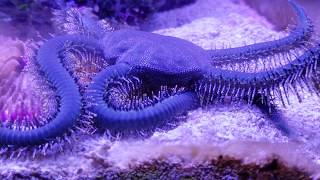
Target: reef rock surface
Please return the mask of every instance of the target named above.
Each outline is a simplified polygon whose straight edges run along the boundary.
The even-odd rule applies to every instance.
[[[296,167],[314,177],[319,176],[320,170],[320,111],[319,98],[308,93],[303,93],[303,102],[299,103],[296,97],[291,94],[290,99],[291,104],[287,108],[279,107],[280,110],[289,126],[295,134],[296,138],[288,138],[254,106],[250,106],[245,103],[240,103],[236,105],[220,104],[213,105],[205,109],[197,109],[189,112],[186,120],[180,123],[176,128],[165,132],[159,131],[149,138],[143,140],[131,139],[119,141],[111,141],[105,137],[97,135],[75,137],[77,141],[69,145],[70,149],[61,154],[34,159],[27,157],[20,159],[5,159],[0,162],[0,174],[5,177],[56,179],[80,179],[102,177],[110,179],[135,177],[130,175],[130,170],[139,167],[141,171],[136,170],[131,172],[146,174],[146,169],[160,169],[169,171],[176,167],[180,167],[180,170],[170,172],[189,172],[188,168],[207,165],[217,169],[222,168],[218,163],[209,163],[216,159],[221,160],[221,156],[240,160],[242,164],[258,165],[254,168],[270,163],[270,159],[276,159],[283,164],[278,168],[287,167]],[[214,48],[233,47],[265,41],[284,36],[286,34],[273,31],[272,25],[254,11],[241,2],[230,0],[199,0],[195,3],[182,8],[156,14],[141,27],[145,30],[160,34],[174,36],[188,40],[206,49]],[[220,177],[232,177],[237,179],[238,175],[232,171],[233,165],[230,169],[226,168]],[[166,178],[165,174],[157,176],[152,176],[135,176],[139,177],[158,177]],[[167,162],[160,165],[156,161]],[[292,177],[300,177],[293,173]],[[162,171],[153,171],[157,174]],[[306,178],[300,174],[302,178]]]

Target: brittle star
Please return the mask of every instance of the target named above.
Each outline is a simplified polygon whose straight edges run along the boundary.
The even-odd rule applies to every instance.
[[[310,21],[301,7],[293,1],[289,1],[298,18],[298,23],[288,35],[280,39],[236,48],[212,50],[206,50],[188,41],[182,39],[145,32],[132,30],[119,30],[112,32],[105,32],[89,20],[85,23],[89,35],[79,34],[57,36],[44,43],[37,52],[36,63],[44,76],[53,86],[58,98],[59,106],[55,116],[47,120],[47,124],[22,131],[13,128],[9,125],[0,128],[0,145],[7,146],[22,147],[45,144],[65,135],[68,130],[72,129],[79,119],[92,119],[97,127],[115,133],[128,133],[146,130],[152,131],[156,128],[168,123],[179,114],[200,106],[205,106],[224,99],[227,95],[234,101],[245,100],[250,104],[254,103],[266,113],[275,121],[281,116],[276,110],[273,100],[277,95],[284,104],[290,88],[298,95],[297,86],[303,84],[312,92],[311,76],[315,73],[320,56],[320,45],[311,41],[313,29]],[[256,63],[258,59],[267,60],[278,55],[288,58],[286,63],[277,63],[277,58],[273,59],[275,66],[256,72],[246,72],[222,68],[225,64]],[[304,49],[304,53],[294,58],[287,56],[297,49]],[[285,124],[279,120],[276,125],[286,133],[291,134]],[[81,69],[91,76],[80,75]],[[74,61],[80,65],[69,64]],[[88,67],[81,67],[84,63]],[[74,55],[70,58],[70,53]]]

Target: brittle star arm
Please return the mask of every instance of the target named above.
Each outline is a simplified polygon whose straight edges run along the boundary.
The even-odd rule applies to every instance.
[[[290,5],[296,14],[298,20],[296,25],[290,33],[285,37],[276,40],[258,43],[250,45],[239,47],[224,49],[206,50],[212,60],[212,65],[217,66],[228,64],[240,63],[245,62],[249,62],[254,59],[264,58],[278,54],[284,54],[288,53],[292,50],[306,46],[308,41],[312,36],[313,30],[313,26],[310,19],[307,16],[305,12],[302,7],[297,4],[294,0],[289,0]]]

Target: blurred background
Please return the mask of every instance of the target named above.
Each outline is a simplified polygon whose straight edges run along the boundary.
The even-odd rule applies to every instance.
[[[54,9],[66,9],[72,7],[81,8],[86,15],[95,15],[97,18],[107,20],[112,27],[131,28],[142,29],[143,24],[148,22],[160,12],[174,10],[173,15],[163,16],[164,21],[169,21],[177,17],[178,25],[173,27],[169,24],[161,33],[169,35],[179,35],[184,39],[197,41],[201,46],[212,47],[210,39],[214,42],[227,42],[233,38],[232,43],[243,44],[242,39],[257,40],[265,40],[272,37],[279,37],[272,34],[285,34],[281,32],[275,32],[270,29],[282,31],[295,22],[295,17],[286,0],[203,0],[203,4],[197,8],[188,5],[201,0],[54,0],[0,0],[0,56],[0,69],[2,60],[9,59],[16,64],[7,64],[17,69],[24,61],[22,57],[27,50],[25,44],[31,37],[35,41],[49,38],[50,33],[54,33],[54,26],[51,21]],[[264,139],[261,143],[251,145],[247,144],[231,145],[229,149],[222,145],[222,150],[228,152],[233,148],[236,153],[244,151],[240,156],[258,158],[264,155],[268,151],[279,150],[295,162],[297,157],[290,154],[292,149],[299,149],[295,146],[281,146],[276,143],[269,147],[264,141],[279,142],[284,138],[275,131],[269,123],[256,110],[244,104],[245,107],[230,109],[230,107],[218,106],[212,111],[200,111],[193,113],[188,124],[170,133],[163,133],[150,140],[149,142],[164,140],[171,144],[189,141],[213,142],[220,144],[231,139]],[[7,168],[17,167],[21,169],[26,167],[32,170],[45,170],[49,169],[55,179],[60,172],[70,175],[77,173],[81,175],[87,173],[92,177],[100,175],[109,165],[106,159],[110,158],[116,162],[123,163],[122,160],[129,161],[136,161],[136,157],[148,157],[154,154],[154,147],[158,148],[159,144],[155,145],[151,144],[150,148],[146,148],[138,142],[133,142],[133,146],[124,142],[119,145],[108,144],[102,136],[93,140],[84,138],[75,148],[80,150],[75,153],[62,155],[57,159],[50,158],[41,160],[35,163],[10,161],[4,166],[0,166],[0,171]],[[317,133],[318,121],[316,114],[318,105],[312,98],[307,98],[309,104],[303,104],[288,108],[288,110],[282,110],[294,126],[296,131],[304,135],[307,140],[305,144],[310,150],[318,158],[320,146]],[[209,164],[209,170],[205,171],[199,167],[195,167],[194,170],[203,171],[198,173],[206,174],[216,166],[223,170],[221,174],[226,175],[238,172],[239,167],[243,176],[249,176],[249,172],[261,172],[258,166],[249,166],[246,174],[242,173],[240,162],[228,161],[221,160],[223,164],[218,166]],[[320,7],[320,0],[298,0],[319,28],[319,18],[316,7]],[[281,170],[282,174],[289,174],[281,164],[272,161],[271,165],[267,164],[265,170],[266,174],[274,175],[270,171]],[[194,18],[199,11],[210,12],[202,14],[198,20],[191,22],[184,15],[191,14]],[[160,164],[160,170],[171,170],[175,171],[175,167]],[[250,10],[253,9],[272,23],[273,28],[262,18]],[[244,19],[250,16],[257,23],[247,20],[237,22],[233,20]],[[303,157],[302,163],[306,160],[308,165],[313,166],[307,157]],[[0,71],[0,77],[7,77],[7,74]],[[7,176],[0,173],[0,180]],[[184,170],[183,174],[192,170],[191,168]],[[24,177],[34,176],[27,173],[26,171]],[[176,12],[182,9],[188,9],[180,13]],[[161,27],[153,26],[155,31]],[[186,8],[176,9],[184,6],[190,6]],[[79,166],[90,169],[79,169]],[[217,6],[221,6],[218,14]],[[134,160],[129,159],[130,153]],[[169,154],[166,148],[163,152]],[[155,169],[152,163],[149,167]],[[88,160],[93,163],[85,164]],[[12,38],[19,38],[18,42]],[[261,147],[261,151],[254,148]],[[104,151],[110,147],[111,151]],[[268,24],[268,26],[260,25],[258,24]],[[197,152],[192,149],[192,154]],[[228,17],[228,21],[222,17]],[[112,157],[112,151],[116,157]],[[228,28],[221,28],[220,25]],[[236,164],[227,168],[231,164]],[[211,9],[206,7],[215,7]],[[214,18],[205,18],[209,16]],[[135,172],[131,174],[139,174]]]
[[[156,12],[166,11],[196,2],[196,0],[54,0],[56,1],[48,0],[0,0],[0,34],[18,37],[24,39],[31,37],[36,38],[40,35],[46,37],[46,34],[53,33],[53,29],[51,21],[53,10],[61,10],[75,7],[85,9],[86,12],[89,12],[88,15],[94,14],[101,19],[106,19],[108,23],[114,26],[124,25],[131,26],[138,26],[145,21]]]
[[[263,0],[242,0],[246,3],[252,8],[254,9],[260,14],[266,17],[269,21],[275,25],[276,30],[281,30],[285,29],[288,25],[292,23],[292,19],[293,15],[292,11],[288,5],[287,0],[271,0],[267,1]],[[313,21],[319,33],[320,23],[320,18],[319,13],[320,1],[318,0],[296,0],[298,3],[302,5],[309,16]]]
[[[107,19],[112,26],[117,26],[121,25],[139,27],[140,24],[147,21],[154,13],[166,11],[184,6],[195,2],[197,0],[120,0],[122,1],[114,0],[58,0],[54,1],[48,0],[0,0],[0,34],[7,36],[17,37],[23,40],[31,37],[35,39],[48,36],[48,34],[54,32],[51,21],[52,15],[52,9],[63,9],[71,7],[76,7],[87,8],[93,13],[101,19]],[[269,21],[275,25],[275,30],[280,31],[286,29],[289,25],[294,23],[294,17],[292,11],[288,5],[287,0],[271,0],[267,1],[263,0],[234,0],[235,3],[243,2],[255,10],[261,15],[266,17]],[[318,30],[320,26],[320,16],[317,15],[317,7],[320,7],[320,0],[296,0],[303,5],[309,15],[315,23]]]

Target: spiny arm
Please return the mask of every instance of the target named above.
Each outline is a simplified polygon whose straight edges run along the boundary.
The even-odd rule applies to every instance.
[[[307,45],[307,41],[310,39],[313,32],[313,26],[310,20],[307,16],[304,10],[293,0],[289,0],[289,3],[296,14],[298,18],[298,22],[294,29],[290,32],[288,36],[277,40],[258,43],[250,45],[240,47],[224,49],[208,50],[207,51],[212,60],[212,64],[215,66],[220,66],[226,64],[236,63],[249,62],[254,59],[265,58],[277,54],[282,54],[289,53],[290,50],[303,47]]]

